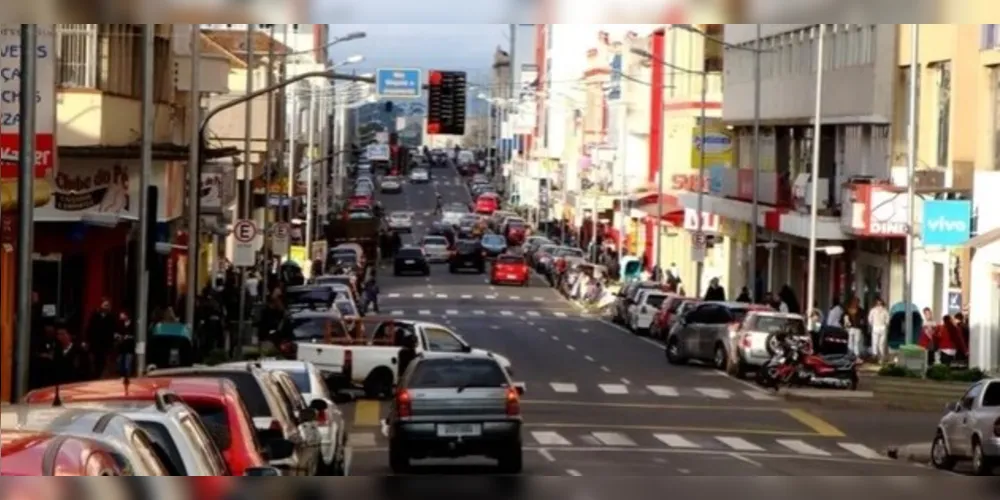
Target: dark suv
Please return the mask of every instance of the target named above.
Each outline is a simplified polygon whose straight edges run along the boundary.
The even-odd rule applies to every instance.
[[[455,250],[450,257],[449,262],[449,272],[454,273],[464,269],[472,269],[480,273],[485,273],[486,259],[483,248],[477,241],[469,240],[459,240],[455,246]]]
[[[418,273],[425,276],[430,275],[430,267],[427,259],[422,249],[411,247],[406,247],[399,250],[395,256],[394,261],[394,275],[399,276],[405,273]]]

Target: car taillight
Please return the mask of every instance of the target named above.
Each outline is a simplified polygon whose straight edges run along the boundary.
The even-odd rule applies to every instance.
[[[519,416],[521,412],[520,403],[520,397],[516,389],[508,387],[506,395],[506,412],[507,416]]]
[[[350,377],[352,373],[353,363],[353,354],[351,350],[345,350],[344,353],[343,374],[348,377]]]
[[[751,338],[750,334],[746,333],[741,336],[740,343],[741,347],[746,349],[750,349],[752,346]]]
[[[270,431],[278,432],[282,432],[282,427],[280,423],[277,419],[272,419],[269,428]]]
[[[731,323],[729,326],[729,330],[731,334],[734,334],[738,332],[740,327],[740,323],[736,322],[735,323]]]
[[[320,425],[326,425],[329,421],[327,410],[317,411],[316,423]]]
[[[403,418],[412,416],[412,401],[410,393],[404,389],[400,389],[396,395],[396,409],[399,417]]]

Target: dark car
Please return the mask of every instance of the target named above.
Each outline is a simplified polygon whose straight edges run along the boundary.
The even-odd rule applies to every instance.
[[[485,272],[486,262],[485,252],[479,243],[473,240],[459,240],[455,246],[455,250],[450,257],[449,262],[449,272],[454,273],[464,269],[473,269],[480,273]]]
[[[405,273],[418,273],[427,277],[430,273],[430,265],[422,249],[413,247],[404,247],[398,251],[394,259],[394,275],[399,276]]]
[[[493,233],[490,233],[483,236],[480,243],[488,258],[495,258],[504,253],[507,249],[507,240],[501,235]]]
[[[434,223],[425,235],[430,236],[440,236],[446,238],[449,246],[454,245],[457,239],[457,234],[455,228],[445,223],[439,221]]]

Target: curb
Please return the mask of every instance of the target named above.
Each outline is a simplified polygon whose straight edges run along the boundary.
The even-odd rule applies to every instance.
[[[931,445],[924,443],[912,443],[910,444],[889,447],[886,451],[886,456],[894,460],[898,460],[921,464],[930,464],[931,460]]]
[[[789,402],[808,403],[828,408],[837,409],[862,409],[866,410],[877,409],[893,409],[872,397],[820,397],[816,396],[799,394],[792,392],[778,392],[778,396]]]

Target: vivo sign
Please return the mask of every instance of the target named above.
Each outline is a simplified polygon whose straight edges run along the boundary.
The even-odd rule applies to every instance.
[[[956,200],[928,200],[924,206],[922,237],[924,244],[928,246],[960,246],[969,240],[971,229],[972,206],[970,201]]]

